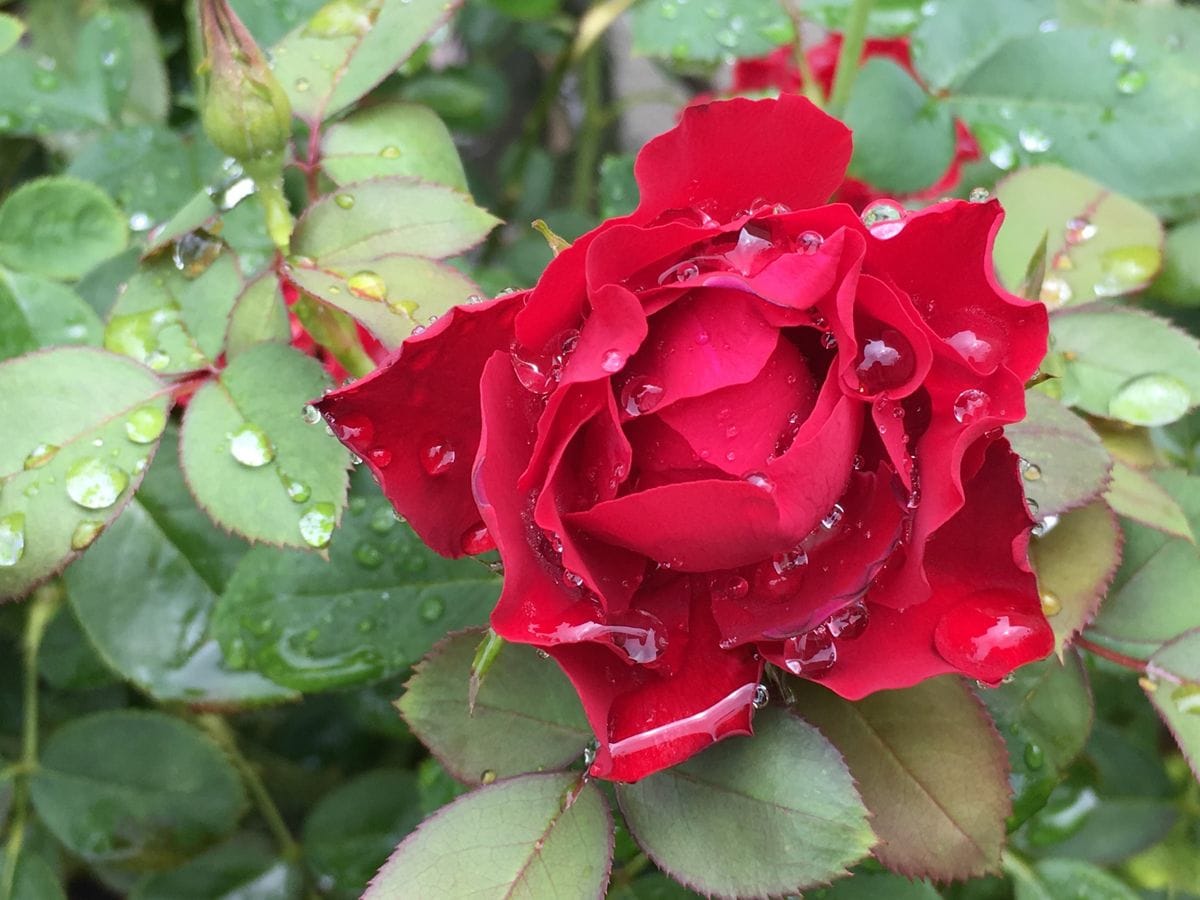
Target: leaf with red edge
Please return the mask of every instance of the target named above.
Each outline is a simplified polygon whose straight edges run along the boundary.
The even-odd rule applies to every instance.
[[[1030,556],[1037,573],[1043,608],[1054,631],[1056,651],[1061,659],[1065,647],[1096,613],[1121,560],[1122,532],[1112,511],[1103,502],[1096,502],[1065,514],[1056,525],[1030,544]]]
[[[1058,515],[1081,506],[1098,497],[1108,484],[1111,460],[1099,437],[1086,422],[1059,402],[1038,391],[1027,391],[1026,396],[1027,412],[1023,420],[1005,428],[1005,433],[1014,449],[1027,464],[1023,470],[1025,491],[1035,516]]]
[[[813,683],[795,681],[795,709],[821,729],[843,753],[872,816],[872,825],[881,840],[874,854],[888,869],[910,876],[950,880],[979,875],[998,869],[1010,804],[1006,747],[978,700],[960,678],[939,677],[901,691],[883,691],[852,703]]]
[[[1111,484],[1104,498],[1116,513],[1175,537],[1180,537],[1194,542],[1195,538],[1185,514],[1175,499],[1146,473],[1120,461],[1113,464]]]
[[[473,713],[468,710],[469,671],[481,632],[475,630],[454,635],[441,642],[417,668],[396,705],[414,733],[456,778],[469,784],[534,771],[559,769],[580,756],[592,735],[573,688],[554,664],[539,656],[531,646],[507,643],[493,662],[486,680],[480,686]]]
[[[500,781],[467,794],[438,811],[406,838],[374,877],[363,896],[365,900],[396,900],[419,897],[499,897],[532,899],[545,897],[602,898],[612,864],[613,824],[605,799],[594,783],[580,783],[578,775],[563,773],[528,775]]]
[[[366,94],[407,59],[458,6],[458,2],[443,0],[382,0],[374,4],[328,3],[307,22],[293,29],[273,49],[273,72],[288,95],[294,115],[315,127]]]
[[[618,785],[617,795],[631,833],[658,867],[689,887],[708,895],[750,897],[790,894],[837,879],[866,854],[875,842],[861,798],[837,750],[814,727],[787,713],[767,709],[755,718],[755,736],[726,739],[686,762],[629,785]]]
[[[1200,779],[1200,628],[1189,631],[1165,645],[1151,657],[1146,670],[1153,680],[1143,686],[1153,704],[1174,736],[1180,748],[1196,776]]]

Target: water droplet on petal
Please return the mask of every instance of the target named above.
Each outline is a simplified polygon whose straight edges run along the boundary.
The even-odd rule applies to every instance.
[[[247,423],[241,429],[229,435],[229,451],[236,461],[245,466],[253,468],[264,466],[275,458],[275,450],[265,433],[255,425]]]
[[[545,396],[551,392],[557,382],[558,373],[554,371],[552,359],[537,361],[525,358],[514,348],[510,353],[510,360],[517,379],[524,389],[538,396]]]
[[[764,685],[760,684],[756,686],[752,702],[752,706],[757,710],[761,709],[768,705],[769,701],[769,689]]]
[[[1042,658],[1053,649],[1054,636],[1043,616],[1015,611],[994,603],[1006,598],[984,594],[965,600],[944,613],[935,630],[935,646],[942,657],[966,675],[989,684],[997,683],[1017,666]]]
[[[316,502],[299,519],[299,528],[300,534],[305,543],[314,548],[319,549],[326,547],[330,542],[334,530],[336,519],[336,508],[331,502]]]
[[[773,245],[771,241],[752,232],[749,227],[743,227],[739,233],[738,241],[734,249],[725,254],[725,259],[739,272],[744,275],[751,275],[757,267],[758,263],[765,253],[772,249]]]
[[[306,423],[311,425],[316,424],[321,420],[321,413],[311,404],[306,404],[303,408],[302,415],[303,419]]]
[[[431,476],[443,475],[451,469],[456,461],[456,452],[453,446],[447,442],[434,442],[421,451],[420,458],[421,464],[425,471]]]
[[[1144,427],[1155,427],[1169,424],[1181,418],[1192,405],[1191,393],[1187,385],[1179,379],[1166,373],[1152,373],[1133,378],[1123,384],[1111,398],[1108,405],[1109,415],[1122,421]]]
[[[166,426],[167,416],[162,407],[155,405],[146,405],[132,411],[125,423],[126,435],[130,441],[140,444],[148,444],[154,442],[162,433]]]
[[[818,252],[824,244],[824,237],[816,231],[805,231],[798,236],[797,241],[798,249],[806,255],[812,255]]]
[[[892,329],[884,329],[880,335],[873,339],[863,339],[855,369],[862,392],[874,394],[903,385],[912,375],[915,370],[915,358],[910,344],[899,332]]]
[[[79,523],[73,531],[70,540],[70,547],[75,550],[83,550],[93,543],[103,530],[105,522],[100,521],[86,520]]]
[[[637,416],[649,413],[657,407],[661,401],[663,388],[642,376],[636,376],[628,381],[621,390],[620,406],[629,416]]]
[[[987,415],[990,407],[990,396],[985,392],[978,389],[966,389],[959,394],[953,405],[953,413],[956,420],[960,423]]]
[[[858,638],[867,628],[870,617],[868,607],[860,600],[852,603],[830,616],[823,624],[834,637],[845,640],[852,640]]]
[[[76,504],[89,509],[104,509],[113,505],[128,485],[128,475],[120,468],[110,463],[95,457],[86,457],[77,461],[68,469],[65,482],[67,494]]]
[[[618,372],[625,364],[627,356],[619,350],[613,349],[606,351],[602,359],[601,364],[602,370],[610,374]]]
[[[38,468],[47,464],[56,456],[60,449],[59,446],[47,443],[41,443],[34,447],[26,457],[23,464],[24,470],[30,470]]]
[[[873,237],[886,240],[894,237],[904,229],[906,212],[904,208],[894,201],[886,200],[879,200],[867,206],[862,213],[862,221],[868,228]]]
[[[802,544],[776,554],[771,558],[771,566],[774,572],[779,575],[783,575],[807,564],[808,558],[806,551]]]
[[[988,189],[983,187],[975,187],[970,190],[968,197],[969,202],[974,203],[983,203],[990,199],[990,193]]]
[[[1040,480],[1042,473],[1040,468],[1037,464],[1021,459],[1019,465],[1023,478],[1027,481],[1036,481]]]
[[[812,676],[828,670],[834,665],[837,659],[837,649],[832,636],[824,624],[791,638],[785,642],[783,652],[785,668],[794,675],[803,676]]]
[[[749,583],[745,578],[735,575],[717,575],[710,580],[710,588],[712,599],[719,602],[730,602],[739,600],[747,596],[749,592]]]
[[[744,480],[756,487],[768,493],[772,493],[775,487],[773,481],[766,475],[760,472],[751,472],[744,475]]]
[[[826,332],[821,335],[820,342],[823,348],[831,350],[836,349],[838,342],[836,335],[832,332]]]
[[[25,515],[20,512],[12,512],[0,518],[0,567],[13,567],[19,562],[23,555],[25,546]]]
[[[991,361],[993,347],[990,342],[981,338],[972,330],[962,330],[950,336],[947,340],[951,347],[967,360],[981,365],[986,365]]]
[[[839,504],[835,503],[831,510],[821,521],[821,527],[826,530],[833,530],[841,521],[844,514],[844,508]]]
[[[339,418],[333,424],[335,436],[344,443],[354,443],[359,446],[368,446],[374,443],[374,426],[371,420],[362,414],[350,414]]]
[[[463,552],[467,555],[478,555],[496,549],[496,544],[486,525],[480,522],[466,530],[463,534],[460,542]]]

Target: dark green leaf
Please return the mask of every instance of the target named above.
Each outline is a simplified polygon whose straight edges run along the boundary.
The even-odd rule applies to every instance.
[[[31,783],[33,803],[41,819],[67,848],[92,862],[129,862],[161,859],[193,853],[211,840],[231,831],[246,801],[236,773],[220,750],[200,732],[168,716],[150,712],[118,711],[101,713],[74,720],[54,733],[47,741]]]
[[[367,107],[337,122],[324,131],[322,138],[321,161],[324,172],[340,185],[386,176],[408,176],[466,191],[466,179],[458,153],[448,130],[439,118],[428,108],[414,104],[388,103]]]
[[[1065,897],[1078,897],[1087,900],[1138,900],[1139,895],[1116,878],[1093,865],[1083,861],[1070,859],[1049,859],[1037,863],[1031,867],[1021,864],[1008,867],[1009,874],[1014,878],[1015,900],[1058,900]]]
[[[472,715],[468,709],[469,672],[480,634],[473,631],[447,638],[418,668],[397,705],[415,734],[459,780],[472,784],[526,772],[560,768],[579,757],[592,736],[574,689],[555,665],[540,657],[532,647],[507,643],[496,658],[480,688]]]
[[[0,205],[0,262],[13,269],[58,279],[77,279],[97,264],[121,252],[126,246],[128,234],[124,217],[104,192],[88,182],[66,177],[48,177],[24,183]]]
[[[810,894],[811,900],[940,900],[941,895],[929,883],[922,881],[913,881],[896,874],[855,873],[850,877],[839,880],[830,888]]]
[[[880,692],[853,704],[814,684],[797,682],[796,709],[831,739],[844,756],[872,816],[872,826],[882,842],[874,853],[885,866],[908,875],[952,879],[996,869],[1004,839],[1004,820],[1010,809],[1006,753],[1002,742],[980,704],[960,679],[946,676],[902,690]],[[945,746],[954,746],[953,757],[947,757]]]
[[[577,776],[566,774],[525,775],[490,785],[464,796],[427,820],[395,850],[363,894],[364,900],[386,900],[421,896],[576,897],[601,896],[608,878],[612,851],[612,820],[601,792],[591,783],[578,784]]]
[[[3,349],[12,339],[12,332],[27,334],[31,342],[27,349],[33,349],[65,345],[100,345],[103,327],[93,310],[69,287],[38,276],[0,270],[0,358],[6,358]]]
[[[42,640],[38,660],[39,675],[58,690],[79,690],[112,683],[118,679],[99,657],[80,625],[73,611],[68,607],[62,607],[47,628]]]
[[[66,895],[55,872],[42,856],[29,852],[23,852],[16,861],[11,900],[68,900]],[[0,865],[0,874],[4,874],[4,865]]]
[[[288,312],[275,273],[265,273],[249,283],[238,297],[230,314],[225,344],[227,358],[231,359],[253,346],[264,342],[291,343],[291,329]]]
[[[139,882],[129,896],[129,900],[298,900],[302,896],[303,878],[297,868],[285,862],[272,852],[267,842],[252,835],[242,835],[206,851],[171,871],[151,875]]]
[[[600,168],[599,194],[600,214],[605,219],[626,215],[636,208],[639,198],[638,188],[634,175],[634,156],[630,154],[608,155],[602,160]]]
[[[766,710],[755,717],[755,736],[728,738],[678,766],[650,776],[634,784],[617,786],[617,795],[631,833],[659,868],[700,892],[730,896],[759,896],[787,894],[830,881],[864,856],[875,842],[863,803],[837,750],[815,728],[786,713]]]

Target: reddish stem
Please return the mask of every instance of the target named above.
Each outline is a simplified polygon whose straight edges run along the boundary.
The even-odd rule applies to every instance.
[[[320,195],[318,176],[320,171],[320,129],[318,125],[310,125],[305,173],[306,177],[306,184],[309,196],[308,200],[309,204],[314,203]]]
[[[1143,674],[1146,670],[1146,662],[1096,644],[1081,636],[1077,636],[1074,641],[1075,645],[1118,665]]]

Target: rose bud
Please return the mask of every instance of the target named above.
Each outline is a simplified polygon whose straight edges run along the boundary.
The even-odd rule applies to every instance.
[[[947,201],[910,214],[893,203],[875,204],[860,218],[848,205],[826,203],[842,183],[852,147],[848,129],[799,96],[733,100],[689,108],[676,128],[648,143],[637,159],[640,204],[631,215],[605,222],[557,255],[533,289],[458,307],[407,341],[374,373],[316,403],[337,435],[370,466],[389,499],[430,546],[449,557],[499,550],[506,578],[491,624],[497,636],[543,648],[573,681],[599,742],[591,773],[628,782],[675,764],[725,736],[749,732],[765,663],[854,699],[953,672],[991,684],[1054,646],[1026,554],[1032,520],[1003,426],[1025,415],[1024,386],[1045,353],[1048,327],[1044,306],[1007,293],[996,280],[990,253],[1003,214],[998,203]]]

